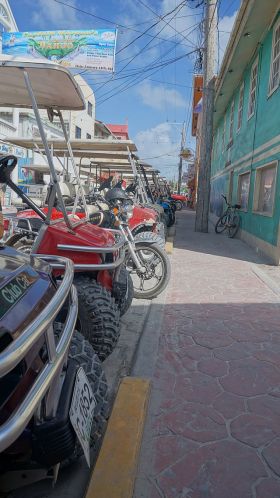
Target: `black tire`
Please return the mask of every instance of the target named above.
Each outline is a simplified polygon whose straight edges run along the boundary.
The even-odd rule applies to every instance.
[[[136,254],[140,251],[144,253],[153,252],[155,256],[161,260],[163,269],[163,273],[162,278],[158,285],[151,289],[145,290],[141,290],[137,289],[134,284],[134,297],[137,299],[151,299],[156,297],[163,292],[167,285],[170,279],[171,273],[171,267],[169,259],[167,254],[156,244],[151,244],[148,242],[144,242],[136,242],[135,246],[135,250]],[[128,252],[126,259],[126,263],[129,271],[136,271],[133,263],[132,262],[130,254]]]
[[[227,217],[228,216],[224,214],[218,219],[215,225],[215,232],[218,234],[224,232],[224,231],[227,227],[226,223]]]
[[[178,200],[175,201],[176,206],[176,210],[179,211],[181,211],[183,207],[183,205],[182,201]]]
[[[231,222],[231,226],[228,227],[228,237],[230,238],[234,238],[238,231],[240,226],[240,215],[237,213],[235,213],[230,221]]]
[[[95,414],[92,422],[91,433],[91,447],[94,451],[98,450],[105,428],[109,414],[108,389],[106,378],[100,361],[89,342],[79,332],[75,332],[71,341],[68,357],[79,367],[83,368],[89,381],[96,401]],[[63,462],[64,467],[76,461],[84,453],[77,439],[77,442],[75,450],[69,459]]]
[[[134,291],[132,279],[130,274],[125,267],[122,267],[120,271],[123,276],[123,280],[127,278],[127,296],[123,298],[119,299],[116,296],[115,299],[120,311],[120,316],[123,316],[129,309],[132,303],[132,302],[134,295]],[[122,281],[122,276],[121,279]]]
[[[175,212],[171,209],[170,208],[169,219],[168,227],[170,227],[174,225],[176,220]]]
[[[76,274],[74,278],[74,283],[77,289],[79,302],[77,328],[90,343],[101,361],[104,361],[112,352],[117,343],[120,333],[120,313],[119,308],[116,303],[110,292],[108,291],[93,279],[86,275],[82,275]]]
[[[5,241],[5,245],[12,247],[23,253],[28,254],[32,253],[32,247],[35,241],[29,238],[24,234],[20,233],[14,233],[10,238]]]
[[[138,233],[134,238],[135,242],[140,241],[141,241],[152,243],[156,243],[164,252],[165,248],[165,240],[157,234],[153,232],[149,231],[145,231]]]

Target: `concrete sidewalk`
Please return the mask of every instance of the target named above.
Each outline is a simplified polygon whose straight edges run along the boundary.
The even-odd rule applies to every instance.
[[[239,240],[211,234],[198,234],[193,231],[194,213],[184,211],[178,215],[178,224],[172,259],[172,280],[166,294],[165,305],[159,301],[153,304],[149,320],[157,324],[141,342],[133,375],[152,377],[152,393],[141,450],[138,476],[136,480],[134,498],[269,498],[280,497],[280,296],[255,273],[261,262],[248,247]],[[151,348],[147,348],[145,341],[151,342]]]

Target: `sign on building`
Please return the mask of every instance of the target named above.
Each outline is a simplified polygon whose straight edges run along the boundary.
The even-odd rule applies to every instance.
[[[115,55],[117,32],[115,29],[98,29],[94,30],[78,30],[23,32],[3,32],[2,47],[3,54],[18,56],[26,56],[33,59],[44,58],[48,60],[54,61],[66,67],[77,68],[89,68],[98,71],[103,71],[110,72],[114,71]]]

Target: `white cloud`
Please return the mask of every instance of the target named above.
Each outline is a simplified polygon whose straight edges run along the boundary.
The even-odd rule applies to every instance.
[[[167,121],[159,124],[155,127],[138,132],[134,138],[136,144],[138,149],[138,155],[156,168],[160,170],[163,175],[170,178],[177,174],[178,162],[179,162],[180,138],[181,126],[168,123]]]
[[[222,62],[230,36],[236,17],[238,11],[237,11],[232,14],[232,16],[226,16],[220,19],[219,24],[219,48],[218,46],[219,54],[219,64],[221,68],[221,66]]]
[[[90,27],[92,24],[92,20],[87,16],[83,16],[77,11],[68,6],[58,3],[53,0],[37,0],[36,5],[36,11],[32,15],[32,20],[38,29],[76,29]],[[78,6],[77,0],[67,0],[67,3],[77,8]]]
[[[177,90],[165,88],[165,85],[152,85],[149,81],[145,81],[139,85],[136,90],[138,94],[142,99],[142,100],[145,105],[158,110],[164,110],[165,106],[171,105],[174,107],[185,107],[185,101],[181,94]]]

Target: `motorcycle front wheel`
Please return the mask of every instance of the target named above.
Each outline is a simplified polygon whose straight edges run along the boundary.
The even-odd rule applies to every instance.
[[[156,297],[163,292],[169,282],[171,274],[171,265],[167,254],[157,245],[158,244],[140,241],[135,243],[135,254],[143,269],[143,271],[138,270],[134,262],[130,253],[128,251],[126,258],[126,266],[132,278],[134,290],[134,297],[137,299],[151,299]]]

